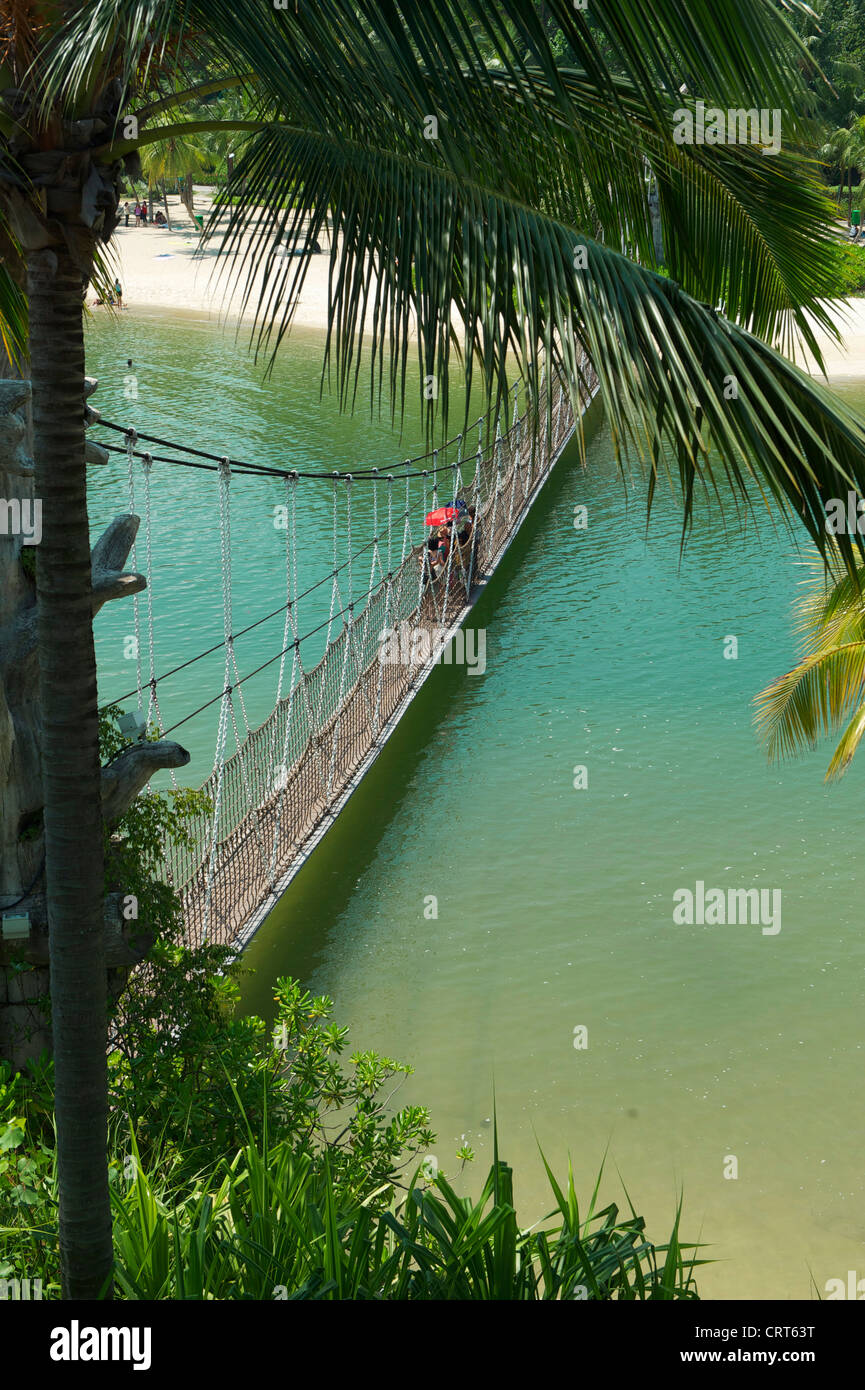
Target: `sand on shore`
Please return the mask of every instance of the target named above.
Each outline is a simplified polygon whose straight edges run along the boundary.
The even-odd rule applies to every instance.
[[[242,302],[245,276],[227,268],[224,274],[213,244],[198,255],[198,237],[187,212],[176,195],[168,195],[172,229],[152,225],[137,228],[131,215],[128,229],[122,222],[112,243],[112,263],[116,268],[122,285],[124,310],[192,311],[223,320],[253,319],[264,266],[256,274],[251,301],[245,308]],[[827,375],[831,378],[865,377],[865,298],[835,301],[829,306],[842,336],[838,343],[822,332],[817,334]],[[311,255],[292,323],[301,328],[324,330],[327,322],[329,255],[329,241],[322,240],[322,253]],[[211,191],[196,189],[195,208],[206,216],[212,205]],[[815,364],[808,353],[798,352],[797,364],[815,371]],[[280,267],[289,258],[278,252]],[[161,208],[161,201],[154,200],[154,212]],[[95,297],[92,291],[87,298],[92,305]]]
[[[124,310],[150,310],[189,311],[233,322],[253,319],[264,267],[257,270],[249,305],[242,304],[247,272],[232,267],[215,253],[222,237],[218,237],[200,252],[198,234],[178,197],[169,194],[170,229],[152,224],[137,228],[132,214],[126,227],[123,216],[111,244],[109,255],[110,268],[118,273],[122,289]],[[293,323],[300,327],[325,329],[327,321],[329,257],[330,241],[319,239],[322,251],[311,256],[295,310]],[[209,193],[196,188],[195,211],[207,217],[213,203]],[[281,251],[277,253],[277,267],[293,269],[298,262]],[[165,210],[161,200],[154,198],[153,211]],[[93,306],[96,297],[91,289],[87,301]],[[249,243],[250,235],[244,237],[244,246]]]

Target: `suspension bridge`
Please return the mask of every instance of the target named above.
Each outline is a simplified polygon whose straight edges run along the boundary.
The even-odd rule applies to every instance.
[[[194,449],[101,419],[98,425],[125,438],[104,448],[126,454],[130,513],[144,500],[146,593],[135,596],[137,686],[110,704],[136,697],[141,719],[168,735],[211,706],[218,715],[213,770],[202,786],[207,806],[190,824],[187,844],[165,843],[164,874],[180,897],[189,944],[208,940],[243,948],[336,819],[480,597],[578,425],[567,392],[558,381],[542,386],[540,400],[520,405],[520,384],[513,388],[511,422],[482,417],[470,433],[388,471],[375,468],[314,473],[270,468]],[[207,469],[215,475],[219,516],[223,642],[157,676],[153,619],[152,470],[156,461]],[[246,628],[234,630],[232,608],[231,484],[235,478],[278,477],[284,490],[284,603]],[[317,582],[298,592],[298,496],[309,486],[332,491],[333,565]],[[224,657],[223,687],[192,712],[165,729],[159,702],[161,683],[219,649]],[[446,561],[437,566],[425,541],[424,517],[442,501],[459,500],[474,519],[462,544],[452,522]],[[269,659],[241,676],[234,647],[239,637],[278,615],[283,617],[283,643]],[[250,725],[245,694],[247,682],[276,667],[274,709],[261,725]],[[352,531],[353,496],[364,489],[364,513],[372,534],[355,547]],[[597,380],[587,358],[579,368],[581,414],[597,392]],[[401,632],[403,660],[382,661],[382,633]],[[303,615],[322,593],[330,595],[328,617],[305,629]],[[345,540],[347,559],[338,563],[338,540]]]

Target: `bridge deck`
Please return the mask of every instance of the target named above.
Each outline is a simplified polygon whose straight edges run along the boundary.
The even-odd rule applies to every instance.
[[[409,550],[396,570],[372,593],[362,614],[333,639],[316,668],[304,674],[266,722],[250,734],[224,768],[221,788],[213,775],[204,789],[225,802],[227,827],[214,846],[212,825],[204,816],[194,832],[192,850],[171,849],[166,857],[170,878],[180,889],[188,938],[193,944],[209,938],[243,949],[326,834],[380,753],[437,662],[444,646],[460,628],[480,598],[577,426],[566,397],[558,391],[553,404],[551,437],[535,447],[523,421],[490,447],[465,491],[477,500],[473,563],[467,576],[455,567],[420,593],[419,547]],[[416,664],[384,664],[380,659],[379,637],[384,628],[397,628],[403,621],[411,632],[426,629],[429,658]],[[596,391],[595,383],[583,407],[584,414]]]

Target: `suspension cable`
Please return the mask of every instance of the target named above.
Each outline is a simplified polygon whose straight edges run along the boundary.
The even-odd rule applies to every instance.
[[[163,673],[151,683],[151,688],[156,684],[173,676],[224,647],[225,639]],[[277,608],[232,634],[234,640],[247,634],[271,619],[285,612],[287,604],[283,603]],[[335,570],[331,569],[321,578],[295,597],[293,601],[295,605],[323,586],[333,580]],[[137,693],[135,688],[108,701],[99,707],[102,713],[111,706],[119,704]],[[377,535],[372,540],[354,552],[354,559],[375,547],[379,539]],[[422,498],[414,504],[413,511],[420,511],[424,506]],[[338,568],[335,573],[339,573],[351,563],[347,559]],[[459,465],[455,463],[446,466],[449,470],[455,472]],[[394,479],[391,473],[387,478],[392,488]],[[365,597],[373,591],[374,586],[360,597]],[[301,475],[285,474],[288,479]]]
[[[94,424],[122,434],[127,437],[127,446],[104,444],[105,449],[115,452],[128,452],[130,435],[133,444],[139,440],[171,449],[190,457],[182,458],[169,458],[154,456],[155,461],[218,471],[224,456],[133,430],[103,418]],[[287,470],[230,458],[228,460],[233,472],[241,472],[248,476],[284,477],[291,473],[306,479],[333,481],[335,474],[339,481],[349,477],[355,480],[372,482],[380,469],[371,466],[352,469],[351,474],[337,470],[319,471]],[[407,459],[401,467],[408,468],[415,464],[423,463],[462,440],[462,434],[458,434],[427,453]],[[485,422],[490,421],[496,413],[496,407],[492,407],[476,421],[479,432]],[[402,473],[402,477],[411,478],[422,477],[422,470]],[[209,459],[210,463],[194,463],[194,459]]]

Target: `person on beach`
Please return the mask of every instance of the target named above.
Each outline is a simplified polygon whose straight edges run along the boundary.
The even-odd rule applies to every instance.
[[[148,216],[148,211],[146,202],[143,202],[141,206],[141,222],[143,226],[147,226]]]
[[[137,228],[140,224],[140,215],[141,211],[139,202],[137,200],[134,206],[134,214],[135,224]]]
[[[116,278],[114,284],[114,294],[118,308],[122,309],[122,287],[118,277]]]
[[[129,225],[130,207],[128,202],[125,202],[124,207],[125,222],[125,226],[128,227]]]

